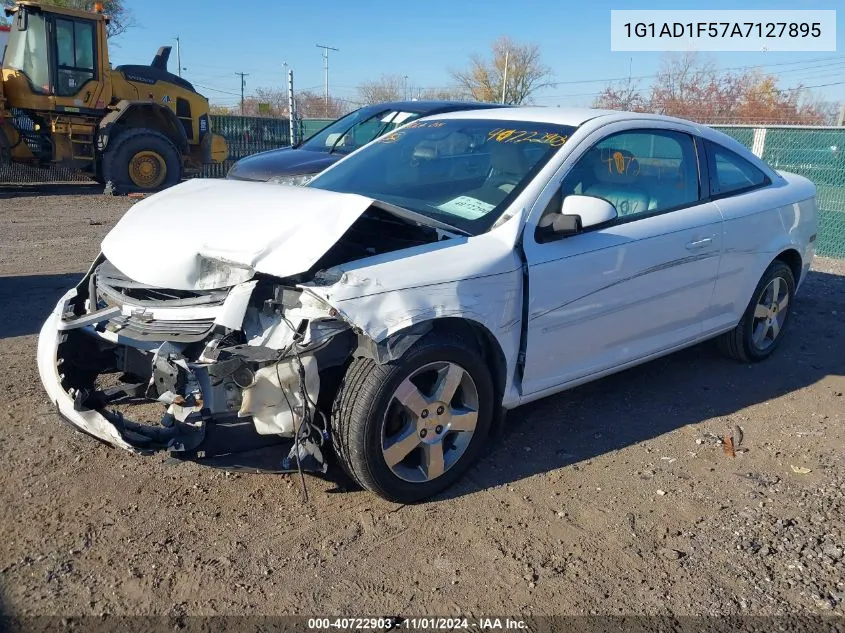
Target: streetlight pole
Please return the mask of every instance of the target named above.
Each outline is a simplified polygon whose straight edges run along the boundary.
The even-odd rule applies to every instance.
[[[181,62],[181,56],[180,37],[176,35],[175,42],[176,40],[177,63],[178,68],[177,70],[179,78],[181,75],[182,69]]]
[[[325,77],[325,103],[326,117],[329,117],[329,50],[336,51],[336,53],[340,49],[325,45],[316,44],[317,47],[323,49],[323,53]]]
[[[505,104],[508,77],[509,55],[509,48],[506,52],[504,73],[502,91],[501,103]]]

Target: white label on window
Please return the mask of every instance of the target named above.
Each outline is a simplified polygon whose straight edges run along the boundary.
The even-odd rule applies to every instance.
[[[460,196],[437,207],[440,209],[470,220],[477,219],[483,216],[496,207],[495,205],[489,204],[480,200],[467,196]]]

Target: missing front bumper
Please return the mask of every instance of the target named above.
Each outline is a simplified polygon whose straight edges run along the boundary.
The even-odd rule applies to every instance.
[[[269,369],[238,372],[249,361],[234,362],[230,354],[190,365],[184,358],[171,364],[169,353],[186,349],[167,343],[155,347],[144,341],[123,338],[105,330],[101,327],[112,315],[102,314],[100,321],[87,315],[68,319],[77,296],[77,290],[71,290],[63,296],[45,322],[39,334],[37,359],[40,377],[50,400],[63,418],[80,430],[108,444],[139,453],[167,450],[184,457],[198,458],[260,448],[291,441],[298,416],[316,400],[319,386],[314,359],[297,360],[306,374],[307,398],[298,397],[301,376],[293,370],[292,360],[265,348],[248,348],[252,355],[263,349],[270,355],[255,362],[273,363]],[[158,423],[138,423],[109,405],[134,400],[168,406]],[[102,374],[128,372],[142,377],[140,382],[125,383],[103,389],[95,386],[95,379]],[[168,375],[168,366],[180,374]]]

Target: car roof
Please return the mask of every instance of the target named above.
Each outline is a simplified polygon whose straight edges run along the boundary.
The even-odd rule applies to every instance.
[[[453,112],[447,114],[448,118],[467,118],[491,120],[508,120],[555,124],[571,126],[578,126],[589,120],[601,117],[611,118],[620,120],[634,118],[638,118],[643,115],[620,111],[570,107],[565,108],[555,107],[520,106],[506,108],[499,106],[498,108],[485,111],[475,111],[471,113]],[[654,118],[656,115],[648,115],[642,118]],[[658,117],[666,120],[670,117]]]
[[[473,110],[510,107],[499,104],[479,102],[463,101],[429,100],[406,100],[404,101],[391,101],[367,105],[362,108],[371,109],[391,109],[400,111],[420,113],[429,113],[448,112],[458,110]]]

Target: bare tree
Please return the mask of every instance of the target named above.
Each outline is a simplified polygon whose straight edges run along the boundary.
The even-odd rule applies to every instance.
[[[243,104],[243,115],[250,117],[289,117],[289,112],[287,91],[282,89],[269,87],[256,88],[253,94],[245,98]],[[325,95],[309,91],[303,91],[294,93],[294,98],[297,118],[326,118]],[[356,105],[335,97],[329,97],[329,118],[337,118],[348,112]],[[233,107],[217,105],[214,114],[226,114],[241,115],[240,105]],[[266,107],[269,106],[269,112]]]
[[[438,88],[418,89],[414,95],[420,99],[446,101],[473,101],[473,95],[462,87],[442,87]]]
[[[383,74],[377,80],[362,82],[357,88],[358,94],[361,101],[366,104],[371,104],[389,101],[398,101],[406,98],[407,83],[404,77],[399,75],[387,75]]]
[[[530,104],[532,95],[539,89],[550,85],[551,71],[549,67],[542,63],[539,46],[532,44],[519,44],[506,37],[500,37],[492,43],[490,59],[477,55],[472,55],[468,69],[450,72],[458,85],[478,101],[497,102],[502,100],[503,85],[505,88],[504,102],[512,104]]]
[[[257,104],[264,104],[269,106],[270,110],[266,115],[273,116],[288,116],[289,107],[287,91],[283,89],[261,87],[255,90],[254,97]]]
[[[107,29],[109,37],[115,37],[123,33],[130,28],[136,26],[132,13],[126,6],[124,0],[102,0],[104,5],[104,13],[109,16],[110,20]],[[92,11],[94,7],[94,0],[44,0],[44,3],[62,7],[83,10]],[[7,5],[12,3],[7,0]]]
[[[593,101],[593,107],[598,108],[636,112],[645,110],[647,106],[647,102],[643,95],[638,81],[630,78],[620,82],[608,84],[599,96]]]
[[[295,92],[295,104],[297,116],[301,118],[337,118],[350,111],[356,105],[334,97],[329,97],[328,117],[326,114],[325,95],[310,91]]]
[[[211,103],[209,109],[210,114],[215,115],[230,115],[234,114],[232,107],[224,105]]]
[[[789,123],[819,124],[831,118],[830,106],[824,107],[801,87],[785,90],[780,89],[777,84],[777,77],[754,70],[735,72],[718,71],[711,60],[702,58],[695,53],[665,56],[647,94],[630,80],[625,84],[609,84],[593,103],[595,107],[653,112],[709,123],[753,123],[766,124]]]

